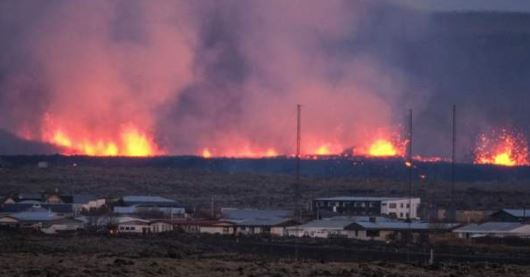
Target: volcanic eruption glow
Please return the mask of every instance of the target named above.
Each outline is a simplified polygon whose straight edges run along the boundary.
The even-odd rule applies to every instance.
[[[529,165],[528,154],[528,148],[526,139],[523,135],[507,131],[508,130],[502,130],[498,136],[482,134],[479,139],[478,145],[475,151],[475,158],[474,163],[479,164],[491,164],[505,166],[518,166]]]
[[[392,142],[388,140],[382,139],[376,139],[370,146],[368,152],[369,156],[378,157],[383,157],[394,156],[398,155],[398,151]]]
[[[127,126],[120,131],[117,139],[104,138],[90,139],[86,137],[77,138],[77,136],[71,136],[61,129],[53,130],[50,136],[45,136],[44,140],[63,148],[63,154],[70,155],[108,156],[122,156],[141,157],[159,155],[164,153],[156,144],[152,138],[133,126]]]

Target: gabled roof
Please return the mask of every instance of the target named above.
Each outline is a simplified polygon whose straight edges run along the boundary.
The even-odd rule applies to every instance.
[[[406,197],[374,197],[354,196],[341,196],[337,197],[329,197],[317,198],[314,200],[323,201],[390,201],[403,200],[407,200],[410,198]],[[418,198],[414,198],[414,197],[411,199],[420,199]]]
[[[59,219],[63,218],[54,213],[49,211],[50,210],[38,209],[40,210],[36,210],[21,212],[11,214],[13,217],[21,221],[37,222],[46,221],[57,220],[55,219]]]
[[[150,202],[154,203],[157,202],[161,202],[172,203],[177,201],[171,199],[165,198],[158,196],[144,196],[134,195],[132,196],[123,196],[122,199],[125,202]]]
[[[26,211],[30,210],[34,208],[42,208],[51,210],[52,212],[61,213],[71,213],[73,212],[72,205],[70,204],[43,204],[23,203],[17,203],[13,204],[7,204],[0,208],[0,213],[14,213]]]
[[[499,212],[504,212],[515,217],[530,218],[530,210],[524,209],[503,209]]]
[[[287,224],[294,221],[293,220],[288,218],[252,218],[254,219],[233,220],[228,219],[228,221],[240,226],[276,226],[286,224]]]
[[[359,228],[366,230],[397,230],[395,231],[404,230],[424,231],[435,230],[449,230],[453,228],[458,226],[458,224],[450,223],[437,223],[417,222],[413,222],[395,221],[393,222],[357,222],[353,224],[352,228],[355,229]]]
[[[0,215],[0,219],[6,218],[16,220],[14,221],[19,221],[16,217],[9,215]]]
[[[444,230],[453,228],[457,226],[457,224],[437,224],[415,221],[409,223],[401,220],[383,217],[369,217],[365,216],[351,217],[345,217],[341,216],[337,217],[327,218],[319,220],[314,220],[299,226],[291,227],[294,228],[318,228],[327,229],[325,228],[334,229],[349,229],[353,230],[357,229],[368,230],[408,230],[410,227],[410,230]]]
[[[288,222],[292,221],[291,216],[292,212],[288,210],[268,210],[248,209],[226,208],[221,209],[223,220],[229,221],[235,223],[236,225],[249,226],[274,226],[288,223]]]
[[[480,224],[469,224],[459,228],[455,229],[454,232],[461,233],[502,233],[511,232],[525,225],[517,222],[487,222]]]
[[[144,219],[137,217],[125,216],[121,216],[113,219],[113,221],[117,224],[122,224],[134,222],[145,224],[149,224],[149,220]]]
[[[343,229],[350,225],[354,223],[354,221],[350,219],[335,220],[331,220],[324,219],[320,220],[314,220],[298,226],[293,226],[289,228],[320,228],[327,229],[325,228],[334,229]]]
[[[123,206],[146,205],[161,207],[182,207],[182,205],[181,205],[174,200],[165,198],[158,196],[125,196],[121,198],[123,205]]]

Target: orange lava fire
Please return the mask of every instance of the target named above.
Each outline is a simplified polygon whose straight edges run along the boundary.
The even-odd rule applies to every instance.
[[[383,157],[394,156],[398,155],[398,151],[396,147],[391,141],[383,139],[376,139],[370,146],[368,150],[368,154],[371,156],[376,157]]]
[[[372,157],[400,157],[404,156],[405,151],[406,147],[406,141],[401,140],[399,137],[395,136],[393,138],[389,138],[392,136],[379,136],[374,139],[368,141],[366,145],[360,149],[359,153],[355,153],[357,154]]]
[[[108,156],[124,156],[139,157],[159,155],[163,154],[152,138],[140,130],[133,126],[127,126],[120,131],[118,139],[102,138],[95,139],[84,137],[79,138],[68,133],[60,129],[50,132],[49,135],[45,135],[45,140],[50,143],[54,144],[64,149],[63,154],[70,155]]]
[[[491,164],[505,166],[518,166],[529,165],[528,154],[528,146],[525,138],[520,134],[511,133],[506,130],[502,130],[502,132],[497,136],[492,135],[488,136],[483,133],[479,138],[478,146],[475,151],[475,158],[474,163],[479,164]]]

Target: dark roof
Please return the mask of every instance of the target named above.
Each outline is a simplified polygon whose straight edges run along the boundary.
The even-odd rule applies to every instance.
[[[158,196],[124,196],[121,200],[124,206],[145,205],[155,206],[162,207],[182,207],[182,205],[181,205],[174,200],[165,198]]]
[[[218,220],[198,219],[176,219],[172,220],[166,220],[166,222],[171,223],[175,225],[184,226],[188,225],[197,226],[206,226],[227,225],[234,225],[234,223],[229,221],[223,220]],[[164,221],[162,220],[155,220],[158,221]]]
[[[44,209],[36,209],[38,210],[33,210],[20,212],[11,214],[11,216],[12,216],[21,221],[32,222],[50,221],[53,220],[60,219],[61,217],[54,213]]]
[[[450,223],[436,223],[436,224],[424,222],[410,222],[412,223],[404,222],[356,222],[351,226],[353,230],[357,229],[370,230],[395,230],[397,231],[402,230],[425,231],[446,230],[450,230],[459,226],[458,224]]]
[[[73,212],[72,205],[70,204],[37,204],[37,205],[29,203],[16,203],[14,204],[6,204],[1,208],[0,209],[0,213],[14,213],[21,212],[29,210],[33,208],[40,207],[45,209],[48,210],[48,209],[56,213],[71,213]]]
[[[496,213],[503,212],[515,217],[526,218],[530,218],[530,210],[524,209],[503,209],[500,211]]]
[[[406,197],[374,197],[368,196],[370,197],[360,196],[341,196],[337,197],[329,197],[317,198],[313,200],[320,201],[392,201],[403,200],[407,200],[410,198]],[[412,197],[412,199],[418,199],[420,198]]]
[[[461,233],[474,233],[472,232],[481,233],[490,233],[509,232],[521,227],[525,225],[517,222],[486,222],[481,224],[469,224],[454,230],[454,232]]]
[[[247,209],[241,209],[225,208],[222,209],[223,219],[234,223],[240,226],[273,226],[286,224],[292,222],[291,218],[292,212],[288,210],[269,210]]]

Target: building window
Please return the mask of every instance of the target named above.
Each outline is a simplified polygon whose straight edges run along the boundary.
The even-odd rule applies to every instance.
[[[400,213],[400,218],[403,218],[403,213]]]
[[[366,232],[368,237],[379,237],[380,233],[379,230],[367,230],[367,232]]]
[[[404,204],[402,202],[400,205],[401,208],[404,208]]]
[[[389,206],[389,208],[393,209],[397,208],[397,207],[396,203],[390,203]]]
[[[406,207],[409,208],[410,208],[410,204],[407,204]]]

